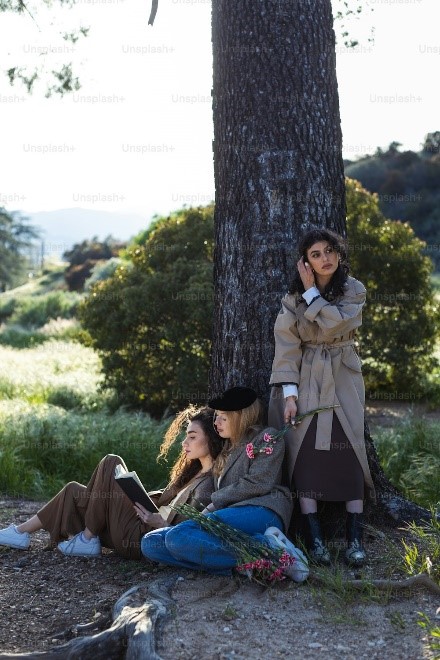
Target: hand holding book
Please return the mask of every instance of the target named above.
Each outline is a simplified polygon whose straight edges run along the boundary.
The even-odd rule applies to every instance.
[[[115,480],[116,482],[134,504],[138,503],[149,512],[154,513],[158,513],[158,508],[148,494],[135,471],[128,473],[120,463],[115,469]]]
[[[134,503],[134,508],[138,517],[139,517],[142,522],[153,528],[161,528],[167,525],[166,521],[164,519],[160,513],[152,513],[144,507],[138,503]]]

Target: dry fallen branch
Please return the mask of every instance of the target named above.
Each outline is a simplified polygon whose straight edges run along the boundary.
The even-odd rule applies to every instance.
[[[411,577],[400,580],[376,579],[378,580],[363,580],[357,579],[344,581],[343,584],[359,589],[363,589],[367,586],[373,586],[379,589],[394,589],[398,590],[407,589],[418,586],[427,588],[430,591],[437,595],[440,595],[440,588],[426,573],[421,573]],[[311,574],[308,580],[320,585],[327,584],[327,580],[323,577],[315,574]]]
[[[79,637],[67,643],[47,651],[22,653],[8,653],[0,654],[0,659],[15,658],[58,660],[65,660],[81,658],[81,660],[115,660],[123,657],[129,660],[144,658],[151,660],[160,660],[155,651],[155,630],[160,621],[166,617],[171,608],[172,600],[168,595],[177,576],[173,576],[166,579],[157,580],[149,585],[132,587],[119,598],[113,609],[113,624],[106,630],[89,637]]]

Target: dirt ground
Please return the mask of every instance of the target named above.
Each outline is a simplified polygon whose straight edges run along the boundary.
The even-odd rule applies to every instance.
[[[101,558],[92,559],[63,557],[57,550],[47,550],[48,533],[40,532],[33,536],[30,551],[23,551],[0,548],[0,653],[47,650],[63,643],[73,636],[73,624],[98,623],[107,615],[110,619],[112,606],[124,591],[136,584],[141,584],[162,576],[174,576],[172,595],[175,605],[159,636],[157,652],[163,660],[207,660],[297,658],[412,660],[437,657],[429,647],[426,630],[418,624],[421,611],[437,626],[436,611],[440,604],[440,598],[421,588],[399,593],[388,593],[368,599],[360,595],[342,595],[340,590],[329,591],[311,582],[299,585],[287,580],[268,590],[243,578],[216,577],[159,567],[154,568],[143,562],[127,561],[106,550]],[[367,535],[368,565],[361,576],[343,566],[341,559],[334,561],[348,579],[355,577],[390,578],[387,544],[391,540],[399,546],[408,533],[401,530],[389,530],[387,543],[378,535]],[[0,502],[0,526],[24,521],[39,508],[39,503],[3,498]],[[390,425],[406,413],[402,406],[372,406],[368,411],[371,427]],[[390,576],[396,579],[404,577],[402,572]]]

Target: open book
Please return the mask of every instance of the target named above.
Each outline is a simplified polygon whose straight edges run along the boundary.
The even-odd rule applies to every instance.
[[[148,494],[135,471],[129,472],[126,471],[121,464],[118,464],[115,469],[115,478],[116,482],[121,488],[133,503],[137,502],[152,513],[157,513],[158,509],[153,501]]]

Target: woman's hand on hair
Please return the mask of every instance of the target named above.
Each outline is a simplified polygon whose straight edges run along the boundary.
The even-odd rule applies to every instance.
[[[310,265],[306,260],[305,262],[303,257],[297,262],[297,268],[305,290],[307,291],[310,288],[315,285],[315,281],[314,274]]]
[[[296,416],[297,410],[296,397],[292,396],[288,396],[285,400],[284,417],[284,422],[287,423],[292,422]]]
[[[152,513],[144,507],[138,503],[135,503],[134,508],[137,515],[143,523],[155,528],[161,528],[166,526],[166,522],[159,513]]]

